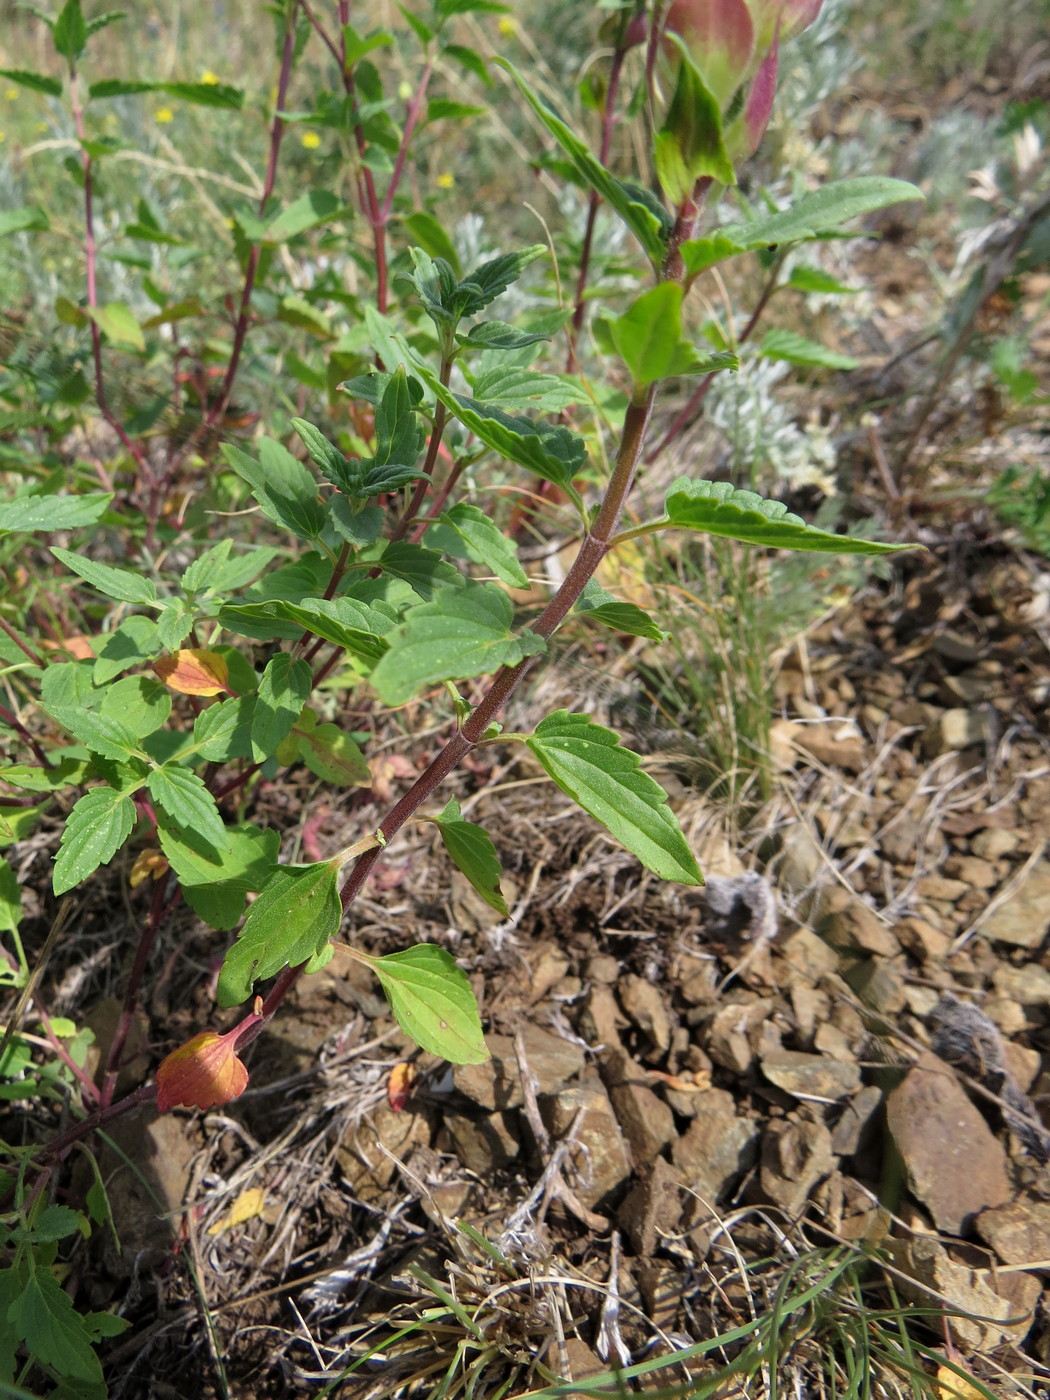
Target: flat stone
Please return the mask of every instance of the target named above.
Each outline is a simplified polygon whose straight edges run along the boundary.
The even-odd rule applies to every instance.
[[[486,1177],[495,1171],[504,1170],[519,1153],[521,1144],[515,1114],[498,1112],[486,1115],[476,1116],[447,1113],[442,1118],[451,1136],[458,1157],[462,1165],[479,1176]]]
[[[793,1218],[800,1214],[813,1188],[834,1169],[835,1161],[831,1146],[831,1136],[824,1123],[807,1119],[796,1121],[790,1120],[773,1120],[767,1128],[762,1141],[759,1184],[763,1197],[779,1206]]]
[[[591,1081],[580,1085],[562,1089],[556,1094],[540,1101],[541,1112],[553,1137],[558,1140],[564,1138],[576,1123],[575,1142],[569,1153],[569,1160],[574,1168],[573,1189],[583,1204],[593,1209],[620,1187],[631,1175],[631,1162],[612,1104],[604,1087],[599,1083]]]
[[[836,767],[855,774],[862,772],[867,763],[867,753],[864,741],[858,734],[854,725],[837,720],[822,723],[799,725],[791,736],[792,741],[803,749],[818,762],[829,767]]]
[[[753,1119],[737,1115],[734,1097],[725,1090],[711,1089],[697,1097],[696,1112],[687,1132],[675,1140],[672,1150],[673,1163],[679,1168],[686,1185],[696,1193],[701,1205],[714,1208],[721,1196],[753,1166],[757,1158],[759,1130]]]
[[[887,1124],[905,1166],[911,1192],[931,1213],[938,1228],[952,1235],[962,1234],[981,1211],[1004,1204],[1011,1195],[1006,1153],[947,1065],[929,1052],[924,1052],[887,1099]]]
[[[609,1052],[601,1059],[600,1072],[621,1129],[627,1142],[635,1165],[639,1166],[654,1159],[675,1136],[674,1116],[669,1106],[649,1088],[645,1071],[621,1048]]]
[[[957,856],[945,862],[945,874],[955,880],[962,881],[969,891],[990,889],[998,884],[1000,878],[995,866],[992,862],[972,856]]]
[[[657,1156],[618,1209],[617,1217],[635,1253],[643,1258],[653,1255],[661,1240],[677,1231],[682,1215],[682,1182],[679,1172],[662,1157]]]
[[[937,962],[946,957],[951,947],[951,937],[941,929],[923,919],[916,917],[908,917],[899,921],[895,927],[895,933],[898,940],[904,948],[921,962]]]
[[[430,1146],[433,1124],[428,1112],[407,1110],[396,1112],[385,1103],[349,1129],[336,1153],[341,1169],[354,1194],[367,1203],[380,1198],[393,1179],[397,1168],[391,1157],[404,1161],[418,1148]]]
[[[1050,972],[1040,964],[1028,963],[1021,966],[1001,964],[995,970],[993,980],[996,992],[1024,1006],[1041,1006],[1050,1005]]]
[[[861,1072],[858,1065],[831,1060],[822,1055],[781,1050],[774,1054],[766,1056],[761,1060],[761,1071],[773,1084],[798,1098],[837,1101],[855,1092],[861,1084]]]
[[[933,758],[950,751],[960,751],[973,746],[986,743],[990,737],[989,717],[983,710],[959,708],[952,708],[942,712],[924,731],[922,742],[927,757]]]
[[[846,969],[843,975],[844,979],[865,1005],[882,1014],[893,1015],[904,1009],[906,1002],[903,978],[891,961],[878,958],[868,958]]]
[[[866,1085],[846,1105],[832,1131],[832,1150],[838,1157],[848,1157],[857,1153],[866,1142],[874,1125],[874,1118],[881,1106],[883,1097],[881,1089],[874,1085]]]
[[[974,855],[986,861],[995,861],[1016,851],[1021,841],[1020,835],[1013,831],[995,828],[988,828],[976,834],[971,841],[971,849]]]
[[[705,1048],[714,1062],[739,1075],[745,1075],[750,1069],[756,1057],[750,1038],[753,1030],[767,1022],[775,1004],[772,998],[763,998],[747,1002],[734,1002],[720,1008],[712,1019],[708,1028]]]
[[[453,1081],[458,1091],[481,1107],[491,1111],[520,1107],[524,1101],[514,1039],[494,1034],[485,1040],[492,1058],[480,1065],[456,1065],[453,1071]],[[584,1052],[581,1047],[530,1023],[524,1030],[524,1048],[528,1069],[536,1080],[538,1094],[552,1094],[583,1069]]]
[[[662,1056],[670,1049],[672,1026],[666,1005],[659,989],[653,982],[633,974],[628,974],[620,979],[618,986],[619,999],[624,1010]]]
[[[613,1049],[620,1046],[620,1028],[627,1025],[611,986],[603,982],[596,982],[592,987],[580,1021],[580,1031],[592,1047]]]
[[[1038,948],[1044,940],[1050,927],[1050,861],[1043,857],[1032,867],[1022,885],[984,921],[981,931],[986,938],[1030,949]]]
[[[916,881],[916,892],[923,898],[954,903],[968,893],[969,887],[965,881],[950,879],[940,875],[928,875]]]
[[[908,815],[903,815],[892,824],[879,838],[879,846],[883,858],[895,864],[915,866],[923,830],[916,819]]]
[[[902,1280],[902,1289],[911,1301],[922,1307],[940,1306],[942,1297],[957,1313],[945,1314],[944,1323],[953,1342],[957,1345],[988,1351],[998,1345],[1004,1336],[1023,1336],[1028,1324],[1011,1328],[1006,1319],[1016,1316],[1014,1306],[993,1289],[989,1280],[967,1266],[952,1259],[945,1247],[932,1237],[919,1235],[896,1245],[894,1252],[897,1264],[907,1276],[941,1296],[933,1299],[924,1289],[915,1287]]]
[[[530,996],[531,1001],[539,1001],[554,987],[559,983],[569,970],[571,959],[560,949],[547,944],[540,952],[533,966]]]
[[[804,928],[790,935],[778,945],[780,954],[811,982],[816,983],[824,976],[835,973],[838,967],[838,959],[833,949],[813,932]]]
[[[1033,1197],[1022,1196],[1008,1204],[980,1212],[975,1223],[978,1232],[994,1250],[1002,1263],[1008,1265],[1033,1265],[1050,1261],[1050,1202]]]
[[[900,947],[891,930],[859,897],[840,887],[829,891],[825,899],[823,912],[816,926],[816,932],[835,949],[891,958],[900,952]]]
[[[826,1020],[817,1027],[813,1044],[815,1052],[830,1059],[851,1063],[856,1060],[849,1037],[837,1024]]]

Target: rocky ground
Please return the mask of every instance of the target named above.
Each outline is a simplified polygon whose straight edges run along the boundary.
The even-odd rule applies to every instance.
[[[220,1112],[127,1122],[112,1135],[140,1176],[111,1156],[105,1166],[126,1214],[123,1252],[86,1264],[84,1284],[97,1306],[124,1292],[140,1325],[115,1347],[116,1396],[210,1394],[221,1355],[233,1395],[311,1393],[356,1363],[339,1395],[435,1395],[440,1375],[485,1355],[484,1395],[506,1381],[511,1394],[675,1353],[743,1324],[817,1282],[804,1327],[782,1330],[781,1381],[805,1395],[844,1377],[860,1299],[883,1330],[872,1367],[884,1394],[902,1393],[901,1337],[915,1340],[914,1367],[931,1377],[946,1362],[969,1370],[998,1396],[1040,1394],[1050,1363],[1045,1286],[1050,1275],[1050,748],[1047,721],[1050,568],[1008,548],[948,544],[907,562],[889,583],[832,616],[791,651],[779,676],[775,796],[741,836],[726,836],[724,815],[663,771],[710,880],[703,892],[658,885],[523,765],[465,786],[505,860],[512,918],[501,923],[445,865],[425,833],[390,854],[360,912],[355,937],[379,949],[431,937],[452,948],[471,973],[490,1035],[491,1062],[451,1070],[408,1047],[361,968],[343,958],[301,985],[292,1004],[255,1048],[250,1091]],[[681,1384],[733,1359],[742,1341],[652,1375],[649,1384]],[[340,813],[308,834],[322,852],[339,843]],[[174,936],[205,964],[209,946],[188,926]],[[193,1013],[173,1009],[165,1028],[175,1042]],[[163,981],[149,1036],[165,1035]]]

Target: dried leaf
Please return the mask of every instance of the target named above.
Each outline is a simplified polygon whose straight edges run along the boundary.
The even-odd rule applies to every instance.
[[[193,649],[181,649],[172,655],[160,659],[154,663],[153,669],[162,682],[177,693],[199,696],[213,696],[226,692],[228,688],[228,666],[224,657],[215,652]]]

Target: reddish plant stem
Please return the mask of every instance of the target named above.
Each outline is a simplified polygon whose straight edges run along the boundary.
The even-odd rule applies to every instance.
[[[90,309],[98,307],[97,284],[97,246],[95,240],[93,216],[93,161],[84,145],[87,140],[83,105],[80,98],[79,79],[75,65],[71,63],[69,69],[70,106],[78,139],[81,143],[81,163],[83,175],[85,235],[84,239],[87,302]],[[128,435],[108,405],[102,358],[101,329],[93,317],[90,323],[96,402],[103,418],[133,458],[145,482],[150,484],[151,499],[154,493],[150,464],[142,450]],[[155,506],[152,500],[147,516],[150,534],[155,527]]]
[[[713,371],[702,378],[687,403],[677,415],[658,443],[647,452],[645,460],[647,465],[653,462],[680,434],[692,422],[714,379],[716,371]],[[737,340],[737,346],[748,341],[753,333],[770,299],[777,287],[777,280],[782,259],[778,260],[772,269],[747,323]]]
[[[21,722],[6,706],[0,705],[0,718],[6,723],[29,745],[38,761],[45,770],[52,767],[39,743],[36,739]],[[9,802],[8,805],[16,805]]]
[[[344,912],[353,903],[388,843],[477,744],[540,657],[531,655],[512,667],[504,667],[496,674],[485,696],[399,802],[391,809],[378,828],[385,842],[360,856],[340,891]],[[565,618],[608,551],[625,502],[632,488],[656,391],[653,384],[641,400],[628,406],[619,451],[607,492],[590,532],[582,539],[576,558],[562,583],[530,630],[547,641]],[[248,1023],[237,1043],[238,1051],[254,1040],[301,975],[303,966],[284,968],[263,1005],[262,1020]]]
[[[139,991],[157,932],[177,900],[179,894],[166,908],[165,897],[166,876],[155,883],[150,909],[142,932],[129,978],[119,1019],[109,1051],[100,1097],[100,1107],[107,1108],[112,1102],[124,1050],[137,1007]]]
[[[80,1085],[84,1096],[91,1102],[97,1104],[100,1099],[100,1091],[85,1069],[74,1061],[53,1028],[48,1011],[38,991],[33,990],[33,1000],[47,1039],[53,1052],[66,1066]]]
[[[597,216],[601,200],[597,190],[592,190],[589,199],[587,217],[575,293],[575,304],[569,331],[569,342],[566,372],[574,372],[578,366],[576,350],[584,319],[586,308],[585,296]],[[627,11],[621,11],[616,46],[612,57],[603,113],[599,161],[605,167],[608,162],[613,132],[616,124],[616,106],[622,70],[626,55],[626,38],[629,20]]]
[[[466,460],[460,460],[450,471],[447,478],[429,509],[425,518],[421,520],[412,533],[411,542],[416,544],[421,539],[428,526],[441,512],[450,495],[459,481],[466,466]]]
[[[0,616],[0,628],[20,649],[34,665],[41,669],[45,668],[45,661],[35,652],[31,648],[4,619]]]
[[[158,1085],[151,1083],[143,1086],[105,1108],[97,1109],[79,1122],[72,1125],[56,1136],[43,1150],[37,1160],[44,1168],[41,1177],[45,1183],[52,1166],[67,1155],[71,1147],[96,1131],[141,1105],[156,1099]],[[41,1183],[39,1178],[35,1186],[39,1187]]]
[[[390,542],[394,543],[404,538],[420,510],[432,483],[431,479],[446,424],[447,415],[444,403],[438,399],[426,457],[422,469],[423,474],[417,481],[407,508],[392,532]],[[447,388],[451,378],[452,360],[442,360],[439,373],[440,382]],[[376,569],[371,576],[377,576],[380,570]]]
[[[433,59],[427,58],[416,89],[408,103],[405,122],[393,172],[380,211],[380,215],[384,232],[389,219],[394,198],[402,177],[411,139],[416,127],[433,68]]]

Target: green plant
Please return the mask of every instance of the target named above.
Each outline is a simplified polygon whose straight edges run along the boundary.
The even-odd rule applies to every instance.
[[[558,709],[528,733],[504,733],[499,716],[563,628],[599,627],[658,640],[662,631],[642,608],[594,592],[594,571],[614,549],[673,532],[806,552],[872,555],[904,548],[821,530],[753,492],[683,476],[671,484],[655,517],[622,528],[661,385],[735,370],[738,358],[723,342],[697,343],[688,326],[687,296],[699,276],[727,260],[839,236],[846,221],[918,192],[895,179],[852,179],[702,234],[704,209],[735,182],[734,162],[755,150],[772,106],[779,33],[809,20],[820,4],[765,4],[708,41],[693,28],[690,5],[675,5],[665,32],[643,4],[615,6],[615,60],[657,122],[647,185],[619,178],[509,61],[501,64],[530,114],[555,142],[555,169],[621,218],[640,249],[631,288],[590,286],[584,238],[573,306],[535,305],[506,322],[488,309],[523,281],[549,300],[542,244],[465,261],[430,206],[418,206],[405,178],[427,126],[474,117],[469,105],[430,95],[439,62],[489,80],[484,57],[455,39],[459,16],[502,9],[486,0],[436,0],[426,12],[401,11],[419,49],[418,69],[395,105],[378,62],[395,48],[392,33],[355,31],[343,0],[326,15],[304,0],[275,4],[279,69],[259,201],[229,216],[241,282],[216,326],[206,300],[177,285],[169,235],[147,205],[123,232],[156,248],[171,287],[141,269],[141,291],[158,309],[142,318],[128,300],[105,299],[96,230],[99,176],[118,147],[90,125],[101,103],[152,94],[233,114],[245,105],[240,90],[216,81],[159,81],[131,74],[84,82],[81,70],[93,36],[119,16],[85,17],[77,0],[47,24],[63,76],[7,69],[5,79],[67,102],[78,152],[67,164],[81,201],[86,295],[57,301],[57,317],[90,337],[92,372],[45,406],[25,407],[22,377],[2,386],[24,440],[23,485],[0,508],[7,570],[35,531],[67,541],[34,551],[40,578],[25,582],[27,606],[0,613],[0,649],[12,704],[0,710],[12,759],[0,771],[4,832],[19,840],[52,803],[65,812],[52,883],[56,897],[79,888],[128,844],[136,856],[132,881],[153,886],[122,1009],[99,1085],[83,1076],[75,1120],[25,1160],[12,1200],[32,1213],[72,1147],[116,1116],[154,1098],[160,1108],[224,1104],[244,1089],[248,1073],[237,1055],[261,1033],[300,976],[328,962],[343,919],[385,848],[410,820],[435,823],[450,857],[488,903],[505,914],[497,852],[487,833],[436,794],[461,761],[485,746],[523,744],[559,787],[659,877],[695,886],[703,878],[664,793],[615,734],[583,714]],[[447,740],[386,816],[329,859],[281,864],[279,833],[251,819],[257,783],[300,763],[329,787],[370,787],[364,730],[344,722],[349,700],[397,707],[432,694],[447,696]],[[153,942],[180,900],[219,935],[238,930],[217,978],[219,1007],[251,1006],[228,1032],[202,1030],[161,1063],[154,1083],[118,1099],[116,1083]],[[425,944],[380,957],[339,944],[377,976],[402,1027],[424,1048],[458,1063],[487,1057],[470,983],[446,950]],[[528,584],[515,541],[485,507],[487,485],[517,475],[543,482],[547,502],[562,502],[578,544],[574,561],[552,595],[518,623],[510,591]],[[329,414],[321,427],[282,403],[272,435],[221,443],[251,338],[258,333]],[[195,365],[180,383],[197,401],[189,432],[155,442],[149,413],[120,417],[108,387],[107,358]],[[345,185],[274,200],[283,141],[291,122],[332,133],[345,157]],[[332,276],[303,296],[282,287],[279,250],[314,237],[372,274],[370,293],[346,293]],[[607,383],[537,368],[542,349],[569,324],[569,362],[578,365],[585,307],[600,296],[603,310],[590,321]],[[91,400],[118,448],[69,461],[59,449],[73,416]],[[318,85],[288,106],[307,45],[336,69],[335,92]],[[208,544],[209,512],[238,513],[251,505],[253,525]],[[164,327],[203,324],[200,353],[172,351]],[[47,238],[50,218],[27,205],[7,230]],[[21,1340],[42,1370],[62,1371],[27,1333]],[[301,333],[327,348],[313,363],[292,347]],[[343,223],[368,231],[347,255]],[[605,111],[609,130],[620,89],[608,83]]]

